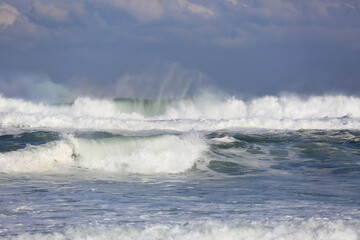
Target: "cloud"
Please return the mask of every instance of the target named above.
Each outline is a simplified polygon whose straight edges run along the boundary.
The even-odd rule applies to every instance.
[[[96,3],[99,5],[105,5],[126,11],[128,13],[137,19],[141,21],[149,21],[159,19],[163,16],[164,10],[164,8],[162,4],[157,0],[90,0],[88,1]]]
[[[0,5],[0,25],[4,25],[3,26],[5,29],[8,25],[12,25],[20,14],[18,10],[16,8],[5,3],[4,3]]]
[[[338,44],[347,44],[351,41],[353,47],[358,39],[358,29],[360,29],[360,17],[359,10],[360,4],[352,0],[345,0],[340,2],[336,0],[308,0],[304,1],[288,0],[216,0],[210,1],[188,0],[69,0],[65,1],[49,0],[34,0],[30,1],[16,0],[4,0],[9,3],[0,4],[0,40],[9,44],[23,46],[32,46],[37,42],[51,41],[67,43],[96,41],[100,44],[131,41],[144,42],[144,44],[166,42],[189,43],[193,46],[205,45],[215,45],[229,47],[245,47],[257,44],[292,41],[296,41],[294,36],[300,36],[301,40],[330,42]],[[339,33],[341,28],[348,36],[339,37],[332,33],[335,28]],[[323,29],[319,32],[312,32],[303,30],[310,27]]]
[[[86,18],[89,14],[83,1],[62,1],[46,0],[48,1],[40,0],[34,0],[30,8],[31,10],[28,15],[29,18],[38,24],[41,24],[53,29],[56,28],[62,27],[66,25],[73,24],[78,25],[88,21]]]
[[[106,6],[121,10],[126,12],[136,19],[142,22],[146,22],[163,19],[170,18],[178,19],[182,19],[186,18],[188,13],[195,15],[200,15],[206,18],[214,16],[214,12],[209,8],[203,5],[193,3],[187,0],[88,0],[89,2],[97,4],[97,6]]]
[[[9,5],[5,3],[0,5],[0,42],[22,49],[31,48],[40,42],[47,42],[55,37],[65,39],[69,36],[80,36],[72,32],[75,27],[81,25],[84,27],[86,25],[79,21],[90,22],[88,14],[82,1],[74,1],[68,2],[64,1],[46,1],[42,0],[26,1],[26,4],[21,1],[14,1],[17,8]],[[68,38],[69,41],[73,41],[73,39]]]
[[[2,29],[0,27],[0,42],[22,49],[30,48],[40,41],[48,41],[51,37],[51,31],[45,27],[41,26],[30,21],[26,16],[20,14],[16,16],[16,20],[11,24],[4,25]]]
[[[69,12],[66,9],[60,8],[51,3],[44,3],[39,0],[35,0],[33,3],[33,6],[36,13],[40,16],[46,18],[50,20],[62,22],[65,21],[67,21],[69,16]]]
[[[189,13],[197,15],[200,15],[206,18],[210,17],[214,17],[214,11],[207,7],[203,5],[197,4],[190,2],[187,0],[179,0],[175,1],[179,7],[176,10],[183,14],[185,13]],[[231,1],[233,0],[229,0]]]
[[[190,3],[189,5],[188,3],[187,9],[191,12],[197,14],[201,14],[207,17],[212,17],[214,16],[214,12],[212,10],[201,5]]]
[[[238,4],[238,1],[236,0],[225,0],[225,1],[234,5],[234,6]]]
[[[275,0],[260,0],[258,5],[248,4],[246,4],[247,7],[243,9],[245,10],[247,14],[256,16],[262,18],[269,19],[274,18],[272,19],[291,20],[298,19],[302,16],[302,12],[296,8],[296,7],[291,1]]]
[[[310,0],[304,1],[286,0],[260,0],[256,1],[244,0],[231,7],[230,14],[233,18],[223,18],[222,26],[224,30],[219,30],[218,34],[221,38],[217,37],[216,43],[222,46],[231,47],[242,47],[265,44],[278,43],[322,43],[346,46],[353,48],[358,49],[360,40],[358,33],[360,29],[360,5],[351,0],[345,0],[340,2],[335,0]]]
[[[341,4],[340,2],[328,1],[312,0],[309,4],[310,8],[308,9],[311,9],[310,12],[313,16],[314,17],[327,17],[328,15],[328,8],[334,7],[336,8],[340,6]]]

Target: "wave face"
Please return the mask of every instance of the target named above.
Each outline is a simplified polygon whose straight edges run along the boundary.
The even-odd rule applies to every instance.
[[[79,98],[72,104],[48,105],[50,104],[28,102],[23,100],[0,97],[0,123],[3,128],[60,129],[107,130],[120,131],[142,131],[146,130],[187,131],[194,129],[204,131],[213,131],[221,129],[277,129],[281,130],[316,129],[360,129],[360,98],[340,95],[334,96],[316,96],[305,98],[301,98],[295,95],[277,97],[273,96],[267,96],[246,101],[232,97],[217,97],[208,93],[192,99],[166,100],[142,100],[130,99],[102,100],[83,97]]]
[[[71,135],[65,136],[60,140],[53,141],[40,145],[29,145],[22,149],[15,151],[0,153],[0,172],[8,173],[23,172],[53,172],[66,171],[72,168],[78,168],[90,170],[125,173],[140,173],[144,174],[161,173],[180,173],[192,168],[196,161],[200,158],[202,153],[206,150],[206,145],[199,136],[193,135],[180,136],[168,135],[145,137],[110,137],[97,139],[77,138]],[[47,133],[43,138],[47,138],[54,133]],[[39,133],[33,133],[34,136]],[[15,139],[20,137],[16,135]]]

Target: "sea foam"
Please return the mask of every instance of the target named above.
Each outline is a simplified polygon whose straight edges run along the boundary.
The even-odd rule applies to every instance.
[[[95,140],[76,138],[70,135],[65,136],[63,139],[36,146],[30,145],[23,149],[5,153],[0,153],[0,172],[12,173],[15,172],[28,172],[65,171],[74,167],[77,168],[101,171],[135,173],[147,174],[158,173],[178,173],[183,172],[191,168],[207,148],[201,137],[194,134],[188,134],[184,136],[167,135],[147,137],[124,137],[100,139]]]
[[[139,227],[129,225],[119,226],[80,226],[67,228],[64,232],[60,232],[48,234],[25,234],[11,238],[20,240],[25,239],[33,240],[52,239],[94,239],[142,239],[146,240],[169,239],[208,240],[212,239],[235,240],[283,240],[287,239],[300,240],[338,240],[342,239],[351,240],[355,240],[359,239],[360,233],[360,226],[359,222],[336,221],[332,221],[320,219],[310,219],[302,221],[272,222],[260,223],[256,222],[242,223],[238,223],[214,221],[191,222],[184,224],[155,224]]]
[[[22,100],[0,97],[0,125],[4,128],[43,129],[60,130],[67,129],[90,130],[127,131],[160,130],[181,132],[190,130],[213,131],[221,129],[282,129],[287,130],[310,129],[360,129],[360,98],[351,96],[338,95],[332,96],[315,96],[304,98],[295,95],[273,96],[266,96],[246,101],[233,97],[219,97],[207,93],[192,99],[184,99],[169,101],[154,100],[148,101],[144,104],[137,104],[140,100],[117,100],[95,99],[84,97],[77,98],[74,103],[66,105],[52,105],[44,103],[35,103]],[[161,105],[162,111],[158,110],[157,105]],[[153,114],[145,113],[151,110]]]

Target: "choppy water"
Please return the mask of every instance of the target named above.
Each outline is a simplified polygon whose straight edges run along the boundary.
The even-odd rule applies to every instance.
[[[295,96],[287,97],[265,97],[246,102],[235,98],[213,99],[207,96],[196,99],[161,101],[118,100],[114,101],[83,98],[76,100],[73,104],[53,105],[34,103],[16,99],[0,98],[0,238],[7,239],[302,239],[360,239],[360,99],[355,97],[337,96],[326,96],[301,99]]]

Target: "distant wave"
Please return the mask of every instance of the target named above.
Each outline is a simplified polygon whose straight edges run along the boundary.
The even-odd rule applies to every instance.
[[[157,100],[119,99],[114,100],[96,99],[85,97],[79,97],[71,104],[56,104],[36,103],[18,99],[6,98],[0,95],[0,124],[1,128],[44,129],[60,130],[65,129],[113,130],[122,131],[135,131],[154,130],[177,131],[188,131],[193,129],[203,131],[213,131],[221,129],[287,129],[291,130],[304,129],[360,129],[360,97],[339,95],[329,96],[314,96],[303,98],[296,95],[272,96],[265,96],[246,101],[233,97],[220,97],[207,93],[191,99]]]

